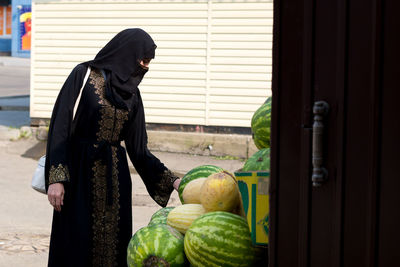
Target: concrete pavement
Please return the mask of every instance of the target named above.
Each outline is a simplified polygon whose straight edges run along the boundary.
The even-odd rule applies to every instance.
[[[29,96],[30,92],[30,59],[23,58],[9,57],[0,57],[0,97],[21,96]]]
[[[9,131],[8,127],[18,128],[25,125],[30,125],[29,108],[30,80],[30,59],[12,57],[0,56],[0,134],[4,131],[6,136],[9,136]]]

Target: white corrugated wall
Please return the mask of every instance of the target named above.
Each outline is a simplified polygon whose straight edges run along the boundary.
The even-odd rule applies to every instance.
[[[220,1],[216,0],[176,1],[58,1],[34,0],[32,4],[33,14],[33,26],[31,62],[31,118],[49,118],[57,95],[66,77],[74,66],[80,62],[92,59],[101,48],[118,32],[126,28],[140,27],[149,32],[157,44],[156,57],[152,62],[149,71],[140,86],[144,101],[147,123],[162,123],[249,127],[252,114],[265,100],[271,94],[273,1]]]

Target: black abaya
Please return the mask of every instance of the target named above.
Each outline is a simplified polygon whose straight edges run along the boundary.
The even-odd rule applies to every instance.
[[[139,90],[133,92],[128,109],[119,109],[106,98],[104,73],[93,67],[83,91],[74,121],[72,121],[73,108],[87,69],[86,65],[81,64],[74,69],[66,81],[56,101],[50,124],[46,163],[46,185],[59,182],[63,183],[65,188],[64,204],[60,213],[54,210],[49,257],[49,266],[63,267],[94,266],[126,266],[126,250],[132,234],[132,212],[131,179],[127,161],[126,152],[143,180],[150,195],[159,205],[166,206],[173,189],[172,184],[176,178],[147,148],[147,136],[145,127],[144,112]],[[121,141],[125,142],[126,150],[120,145]]]

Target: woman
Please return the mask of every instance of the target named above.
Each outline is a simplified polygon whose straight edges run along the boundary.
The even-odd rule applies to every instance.
[[[126,266],[126,250],[132,234],[132,224],[131,181],[126,155],[127,150],[130,159],[143,180],[150,195],[160,206],[165,207],[173,190],[178,188],[180,180],[169,171],[147,148],[147,138],[142,100],[137,87],[147,71],[150,60],[154,58],[156,45],[148,34],[140,29],[127,29],[116,35],[97,55],[94,60],[79,64],[70,74],[62,88],[55,104],[50,124],[46,158],[46,183],[50,203],[55,209],[53,219],[48,266],[97,266]],[[88,80],[84,87],[75,117],[72,122],[74,105],[89,65],[91,70]],[[121,140],[125,142],[126,150],[120,145]]]

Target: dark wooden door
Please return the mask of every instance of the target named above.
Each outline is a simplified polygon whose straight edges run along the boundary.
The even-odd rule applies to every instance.
[[[270,267],[287,267],[304,266],[321,267],[330,266],[373,267],[400,266],[400,64],[400,1],[396,0],[274,0],[273,92],[272,115],[271,180],[270,204],[271,212],[270,237]],[[324,131],[322,146],[323,154],[323,165],[327,171],[327,180],[320,187],[314,187],[311,180],[312,172],[313,103],[323,100],[329,104],[329,110],[323,121]]]

